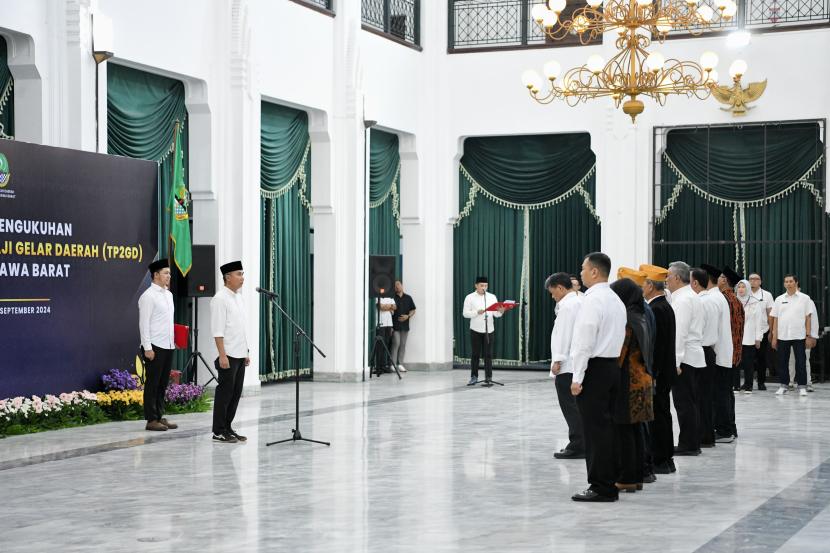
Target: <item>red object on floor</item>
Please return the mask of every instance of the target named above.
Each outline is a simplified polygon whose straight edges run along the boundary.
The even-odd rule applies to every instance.
[[[182,372],[178,370],[171,370],[170,375],[170,383],[180,384],[181,382],[181,376]]]
[[[189,326],[177,324],[174,324],[174,342],[177,349],[185,349],[188,347],[189,331]]]

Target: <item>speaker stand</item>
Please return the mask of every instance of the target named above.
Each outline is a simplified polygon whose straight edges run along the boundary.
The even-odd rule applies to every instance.
[[[186,381],[198,384],[197,379],[197,360],[201,361],[205,368],[212,377],[203,385],[205,387],[213,381],[217,381],[217,376],[213,371],[201,353],[198,349],[198,297],[193,297],[194,311],[194,316],[193,323],[191,327],[191,331],[193,335],[192,346],[192,351],[185,366]]]

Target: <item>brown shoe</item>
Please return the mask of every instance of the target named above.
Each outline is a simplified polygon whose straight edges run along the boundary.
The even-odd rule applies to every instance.
[[[161,418],[163,419],[160,419],[161,424],[165,425],[168,429],[177,429],[178,425],[174,423],[168,421],[166,418]]]
[[[148,421],[145,427],[145,430],[152,431],[165,431],[169,428],[160,421]]]
[[[627,493],[632,493],[636,492],[638,488],[637,484],[633,484],[615,483],[615,487],[620,491],[623,491]]]

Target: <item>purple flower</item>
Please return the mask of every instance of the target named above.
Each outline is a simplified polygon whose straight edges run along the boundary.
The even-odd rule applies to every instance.
[[[191,383],[179,384],[171,383],[166,390],[165,397],[167,403],[186,404],[198,399],[204,394],[204,387]]]
[[[140,389],[136,380],[127,370],[112,369],[102,376],[102,380],[105,390],[114,390],[119,391]]]

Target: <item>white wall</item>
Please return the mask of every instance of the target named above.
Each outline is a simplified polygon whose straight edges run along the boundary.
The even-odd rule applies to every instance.
[[[309,111],[312,154],[316,302],[314,336],[329,357],[315,360],[315,373],[319,379],[356,380],[364,362],[363,315],[366,271],[364,246],[366,193],[363,157],[363,120],[376,120],[379,128],[399,134],[401,145],[401,228],[405,286],[419,304],[408,349],[408,364],[416,368],[449,367],[452,353],[452,222],[458,207],[457,171],[465,137],[589,131],[597,162],[597,208],[603,221],[602,246],[617,265],[647,262],[650,252],[652,127],[830,117],[826,92],[830,78],[812,59],[830,48],[830,29],[756,35],[744,51],[729,51],[723,38],[676,39],[658,47],[666,56],[695,59],[707,48],[719,52],[721,81],[726,82],[729,62],[740,56],[750,64],[746,80],[771,79],[765,95],[744,119],[735,119],[713,102],[670,97],[665,108],[648,101],[635,126],[606,99],[572,108],[561,102],[542,107],[531,100],[519,80],[524,68],[540,69],[548,59],[557,58],[565,68],[582,64],[591,52],[609,58],[614,48],[608,39],[603,45],[448,55],[445,4],[422,3],[421,52],[361,30],[359,1],[339,0],[334,18],[286,0],[146,0],[140,3],[117,0],[0,0],[0,32],[10,44],[10,64],[16,80],[16,127],[18,140],[95,150],[94,65],[91,61],[92,16],[111,38],[112,61],[180,79],[185,83],[191,133],[190,186],[194,193],[194,242],[217,244],[217,264],[241,257],[249,274],[244,296],[249,305],[253,366],[258,363],[258,299],[253,291],[259,275],[259,106],[262,99]],[[106,136],[105,106],[99,98],[99,136]],[[105,98],[106,63],[99,68],[100,94]],[[203,337],[201,347],[209,359],[214,355],[212,341]],[[248,370],[247,385],[257,385],[256,371]],[[206,304],[199,326],[208,327]],[[333,304],[331,281],[338,282]]]

